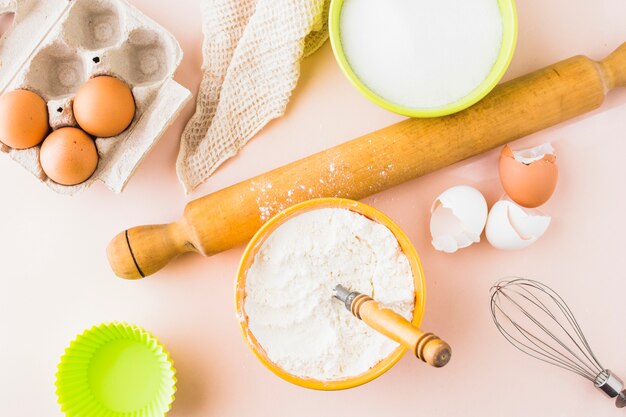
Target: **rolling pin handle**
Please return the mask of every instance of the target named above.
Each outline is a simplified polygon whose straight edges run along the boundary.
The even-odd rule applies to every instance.
[[[130,279],[139,279],[152,274],[158,271],[165,266],[174,258],[183,253],[195,250],[194,246],[186,240],[185,229],[178,223],[144,226],[135,227],[120,233],[111,241],[107,248],[107,256],[114,273],[121,278]]]
[[[626,87],[626,43],[623,43],[613,52],[600,63],[602,67],[605,79],[605,84],[608,90],[620,87]]]

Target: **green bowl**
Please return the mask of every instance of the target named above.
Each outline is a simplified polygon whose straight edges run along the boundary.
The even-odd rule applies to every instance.
[[[486,96],[498,83],[504,75],[514,54],[517,38],[517,15],[514,0],[498,0],[503,23],[502,45],[498,56],[487,78],[469,94],[459,100],[441,107],[433,108],[408,108],[386,100],[369,89],[357,76],[352,69],[346,57],[341,43],[340,30],[340,16],[344,0],[331,0],[329,16],[329,34],[334,55],[342,71],[349,80],[363,95],[376,104],[386,109],[399,114],[412,117],[437,117],[452,114],[472,106]]]
[[[162,417],[168,412],[174,399],[176,380],[173,364],[167,352],[157,339],[148,332],[136,326],[120,323],[109,323],[92,327],[76,337],[71,343],[61,358],[56,376],[56,391],[59,405],[67,417]]]

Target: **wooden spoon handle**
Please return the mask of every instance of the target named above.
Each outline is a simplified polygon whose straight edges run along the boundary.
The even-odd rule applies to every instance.
[[[412,351],[417,358],[435,367],[441,367],[447,364],[451,357],[451,346],[432,333],[424,332],[413,325],[403,317],[394,311],[384,307],[370,297],[364,294],[358,294],[351,303],[351,313],[362,320],[370,327],[399,343]]]

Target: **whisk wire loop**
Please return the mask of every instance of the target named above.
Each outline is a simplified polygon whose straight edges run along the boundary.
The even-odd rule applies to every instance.
[[[589,377],[585,370],[581,368],[574,363],[567,360],[567,356],[562,359],[551,353],[544,351],[539,345],[531,340],[532,334],[526,331],[506,314],[499,306],[494,304],[492,307],[492,315],[497,328],[510,343],[519,350],[535,358],[562,368],[568,370],[588,379]],[[536,348],[528,345],[523,341],[515,337],[512,333],[508,331],[497,321],[494,306],[499,310],[501,314],[509,320],[511,324],[529,343],[533,344]]]
[[[582,340],[577,341],[544,303],[527,289],[523,283],[520,288],[529,296],[536,300],[536,303],[528,297],[518,292],[520,295],[535,305],[543,311],[559,326],[576,347],[584,356],[588,363],[562,341],[558,338],[543,325],[520,306],[519,304],[515,303],[524,313],[530,319],[542,330],[554,340],[558,344],[577,359],[590,373],[586,374],[592,379],[603,369],[593,369],[593,358],[580,346],[579,342],[585,345]],[[583,338],[582,333],[573,315],[563,300],[550,289],[538,283],[563,314],[570,325],[574,330],[579,339]],[[568,357],[562,353],[557,351],[558,354],[566,358]],[[587,344],[587,349],[590,349]],[[550,346],[551,349],[556,350]]]
[[[499,281],[491,288],[491,312],[495,325],[505,338],[519,350],[535,358],[575,373],[593,382],[604,369],[596,358],[571,310],[560,296],[550,288],[536,281],[515,277],[511,277]]]

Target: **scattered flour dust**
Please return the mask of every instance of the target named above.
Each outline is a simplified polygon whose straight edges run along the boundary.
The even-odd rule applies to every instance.
[[[388,228],[361,215],[345,209],[324,208],[304,213],[291,219],[276,229],[264,243],[247,273],[245,290],[246,296],[244,307],[248,320],[249,328],[272,362],[294,375],[324,380],[338,379],[362,374],[392,352],[398,345],[370,328],[347,311],[342,303],[332,297],[334,287],[340,283],[347,288],[373,296],[386,307],[391,308],[409,320],[412,316],[415,300],[414,285],[410,266],[395,237]]]
[[[461,99],[475,89],[489,74],[498,56],[502,42],[502,17],[497,0],[344,0],[340,21],[341,40],[348,62],[361,81],[380,96],[392,102],[411,108],[437,108]]]

